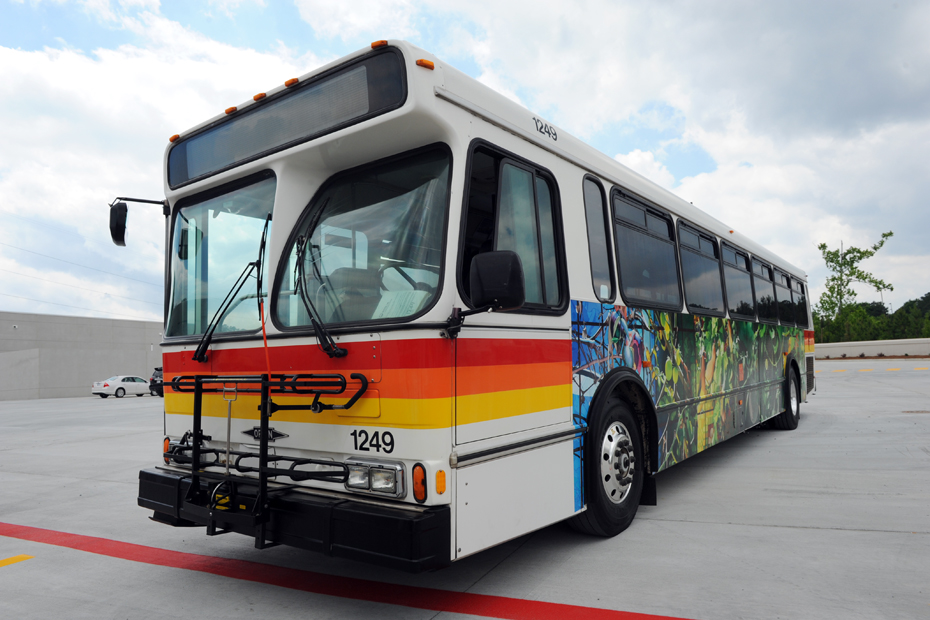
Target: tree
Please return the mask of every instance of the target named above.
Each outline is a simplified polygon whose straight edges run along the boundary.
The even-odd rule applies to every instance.
[[[821,296],[817,306],[818,314],[827,319],[833,319],[842,309],[855,301],[856,293],[852,287],[852,283],[863,283],[874,287],[878,293],[885,290],[894,291],[893,286],[860,269],[858,264],[871,257],[883,246],[887,239],[893,236],[893,232],[882,233],[882,239],[870,248],[864,249],[854,247],[844,248],[830,250],[825,242],[818,245],[827,266],[832,273],[826,280],[826,290]]]

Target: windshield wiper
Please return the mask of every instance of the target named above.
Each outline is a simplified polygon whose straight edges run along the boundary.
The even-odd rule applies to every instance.
[[[218,319],[226,313],[232,303],[237,297],[240,291],[247,281],[253,270],[257,270],[257,299],[259,306],[259,313],[261,308],[262,284],[262,263],[268,228],[271,220],[270,212],[266,218],[260,245],[258,260],[248,263],[227,294],[217,311],[214,315],[203,335],[193,356],[193,361],[203,362],[207,360],[206,352],[216,328],[219,324]]]
[[[330,358],[341,358],[347,356],[347,350],[338,346],[326,328],[321,316],[316,309],[311,300],[304,284],[305,275],[304,270],[304,261],[309,238],[302,235],[298,237],[296,248],[297,252],[296,259],[295,276],[297,293],[310,316],[310,320],[321,348]]]

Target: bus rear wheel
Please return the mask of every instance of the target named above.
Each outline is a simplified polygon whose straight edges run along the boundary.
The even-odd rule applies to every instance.
[[[793,430],[797,428],[799,424],[800,393],[799,386],[799,381],[797,375],[792,368],[788,373],[786,378],[785,403],[785,410],[771,421],[774,428],[782,430]]]
[[[573,528],[584,533],[605,537],[615,536],[627,528],[635,517],[642,490],[645,465],[639,425],[628,404],[618,398],[610,398],[590,420],[584,455],[585,495],[587,510],[571,519],[570,524]]]

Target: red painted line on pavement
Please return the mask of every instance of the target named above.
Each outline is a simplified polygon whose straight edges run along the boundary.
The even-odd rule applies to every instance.
[[[25,526],[0,523],[0,536],[59,546],[106,556],[148,564],[196,571],[318,594],[415,608],[512,620],[567,620],[575,618],[625,620],[684,620],[679,618],[486,595],[401,585],[332,575],[253,562],[192,554],[99,538]]]

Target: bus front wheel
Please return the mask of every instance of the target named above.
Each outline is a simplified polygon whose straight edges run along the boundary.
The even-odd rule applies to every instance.
[[[613,396],[590,419],[584,454],[585,495],[587,510],[572,518],[570,523],[574,529],[588,534],[606,537],[615,536],[627,528],[634,519],[639,503],[642,490],[645,464],[638,421],[627,403]]]

